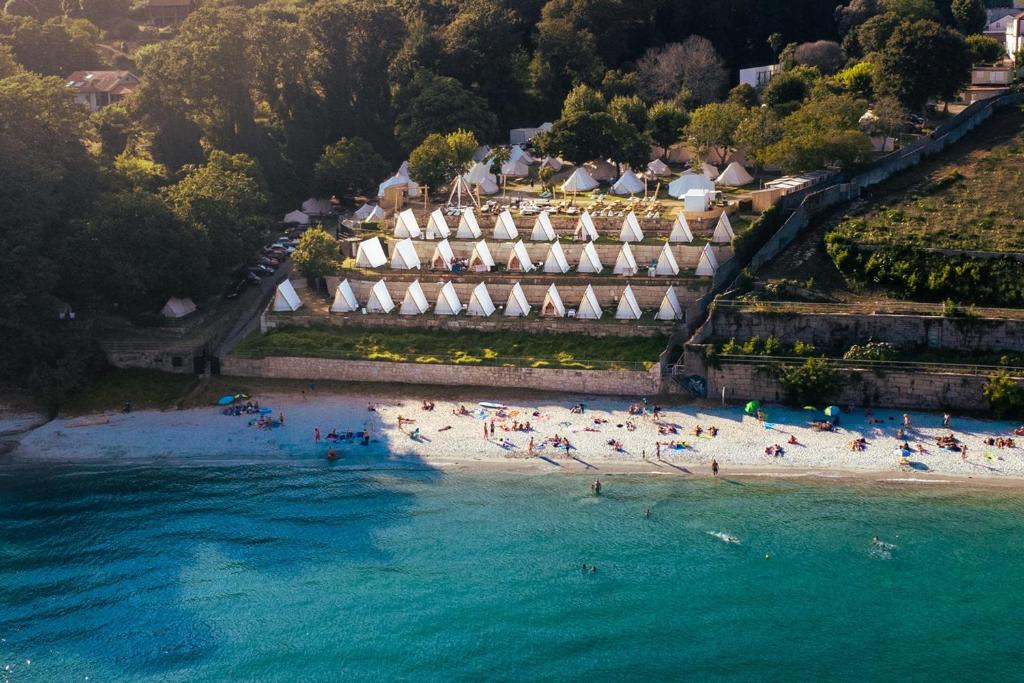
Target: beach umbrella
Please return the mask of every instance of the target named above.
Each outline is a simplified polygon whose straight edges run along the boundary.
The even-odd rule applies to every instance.
[[[803,407],[803,410],[810,411],[814,411],[817,409],[813,406],[809,406],[809,405]]]
[[[218,405],[224,406],[229,405],[235,401],[235,397],[232,395],[226,395],[221,397],[218,401]]]
[[[839,407],[834,405],[830,405],[824,411],[825,416],[833,417],[839,415],[840,411]]]
[[[748,402],[745,406],[745,413],[753,415],[761,406],[759,401],[754,400]]]

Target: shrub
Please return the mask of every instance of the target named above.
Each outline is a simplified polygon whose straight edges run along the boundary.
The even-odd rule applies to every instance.
[[[825,358],[808,358],[801,366],[783,365],[778,369],[778,378],[783,390],[785,402],[791,405],[798,406],[827,400],[842,386],[842,375]]]
[[[741,348],[734,337],[723,344],[721,353],[729,355],[734,355],[740,352]]]
[[[769,336],[764,343],[762,354],[770,356],[780,355],[782,348],[780,341],[775,336]]]
[[[814,356],[815,350],[815,345],[797,340],[793,346],[794,355],[806,357]]]
[[[886,361],[894,359],[897,355],[897,351],[893,345],[886,342],[869,342],[863,345],[852,345],[849,350],[844,353],[843,358],[847,360],[880,361]]]
[[[748,355],[759,355],[760,340],[756,335],[745,342],[741,347],[741,353]]]
[[[1006,370],[1000,370],[990,376],[983,389],[983,396],[988,401],[989,409],[993,416],[1000,419],[1024,416],[1024,390],[1009,374]]]

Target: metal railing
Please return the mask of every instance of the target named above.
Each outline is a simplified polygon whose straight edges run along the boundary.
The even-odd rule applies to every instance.
[[[995,365],[900,361],[852,360],[836,358],[826,358],[827,363],[833,367],[854,370],[869,370],[877,372],[914,372],[938,374],[954,374],[989,375],[999,371],[1005,371],[1015,377],[1024,377],[1024,367]],[[807,361],[809,357],[776,356],[732,354],[716,354],[715,362],[722,364],[773,365],[801,365]]]

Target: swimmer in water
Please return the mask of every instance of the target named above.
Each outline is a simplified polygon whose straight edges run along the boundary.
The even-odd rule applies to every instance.
[[[649,518],[651,515],[650,508],[647,508],[645,511],[644,516],[645,518]]]

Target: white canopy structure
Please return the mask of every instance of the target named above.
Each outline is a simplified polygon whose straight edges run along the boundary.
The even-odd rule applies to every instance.
[[[531,307],[527,300],[523,289],[520,283],[516,281],[511,290],[505,307],[504,314],[507,317],[525,317],[529,314]]]
[[[501,165],[501,174],[508,177],[521,178],[525,177],[529,175],[529,165],[521,158],[517,159],[513,158]]]
[[[636,275],[639,270],[634,256],[628,242],[622,244],[622,246],[617,256],[614,268],[613,273],[617,275],[631,276]]]
[[[633,320],[640,319],[642,314],[639,306],[631,286],[628,283],[619,300],[615,316],[616,319],[623,320]]]
[[[599,273],[603,270],[603,266],[593,242],[587,242],[581,251],[578,262],[577,271],[583,273]]]
[[[435,306],[434,313],[438,315],[448,315],[452,316],[457,315],[462,311],[462,304],[458,297],[453,283],[449,281],[444,283],[439,292],[437,302]]]
[[[474,212],[470,207],[462,211],[456,235],[457,239],[477,239],[481,237],[482,232]]]
[[[658,259],[656,267],[655,274],[660,276],[665,275],[674,276],[678,274],[680,270],[670,245],[667,242],[663,247]]]
[[[273,312],[287,312],[296,311],[303,306],[302,302],[289,279],[285,279],[277,287],[273,304]]]
[[[588,284],[575,315],[579,319],[587,319],[596,320],[601,318],[603,313],[598,301],[592,285]]]
[[[381,183],[378,188],[378,197],[384,197],[386,190],[394,188],[405,188],[410,196],[418,196],[418,185],[408,177],[407,171],[403,172],[400,170],[397,174]]]
[[[330,215],[333,211],[333,207],[331,203],[328,199],[318,198],[309,198],[302,203],[301,210],[308,215],[313,216],[317,215],[322,216]]]
[[[586,209],[580,216],[575,227],[573,239],[577,241],[588,240],[592,241],[599,239],[598,231],[591,215]]]
[[[387,263],[387,258],[384,252],[382,244],[379,237],[373,237],[363,241],[358,246],[356,256],[356,262],[357,266],[365,268],[377,268]]]
[[[688,170],[668,184],[668,193],[675,198],[683,198],[690,190],[699,190],[712,191],[716,188],[714,182],[703,175]]]
[[[285,215],[283,221],[285,223],[292,223],[302,225],[309,225],[311,221],[309,215],[299,210],[295,210]]]
[[[584,166],[591,176],[591,177],[600,182],[608,181],[615,177],[617,173],[617,169],[615,165],[606,160],[602,159],[586,163]]]
[[[644,182],[634,174],[632,170],[627,169],[611,187],[611,193],[618,195],[635,195],[643,192],[646,186]]]
[[[455,177],[451,185],[451,190],[448,200],[448,204],[453,206],[460,207],[475,204],[477,201],[474,195],[471,186],[463,174]]]
[[[468,262],[468,269],[479,272],[489,271],[496,265],[486,242],[481,239],[475,246]]]
[[[397,215],[393,236],[398,239],[411,238],[419,238],[423,235],[418,223],[413,209],[405,209]]]
[[[482,161],[490,157],[491,153],[491,148],[487,145],[480,145],[474,152],[472,157],[474,162]]]
[[[563,164],[557,157],[546,156],[540,164],[540,168],[550,168],[556,172],[560,171],[563,165]]]
[[[367,301],[366,308],[367,312],[372,313],[382,313],[386,314],[393,310],[395,305],[384,281],[379,279],[373,286]]]
[[[429,305],[419,279],[412,281],[408,287],[404,296],[399,312],[402,315],[420,315],[426,313],[429,309]]]
[[[175,319],[184,317],[190,314],[196,310],[196,306],[190,298],[184,298],[170,297],[161,310],[161,314],[166,318]]]
[[[717,243],[730,243],[735,237],[729,218],[727,213],[723,211],[717,223],[712,237],[710,242]]]
[[[732,187],[740,187],[751,183],[754,179],[739,162],[734,161],[728,165],[722,173],[717,178],[715,183]]]
[[[437,270],[452,270],[452,265],[455,258],[450,244],[447,239],[439,241],[435,248],[430,261],[430,268]]]
[[[485,283],[481,281],[474,289],[471,295],[468,305],[467,314],[471,316],[482,317],[487,317],[494,313],[496,309]]]
[[[513,246],[507,262],[507,270],[517,272],[527,273],[534,270],[534,266],[522,240],[518,240]]]
[[[563,192],[568,193],[586,192],[597,187],[599,183],[582,167],[577,167],[566,181],[562,184],[561,188]]]
[[[683,312],[679,301],[673,287],[669,286],[667,289],[655,318],[658,320],[677,320],[683,318]]]
[[[544,273],[564,274],[568,272],[569,268],[568,262],[559,241],[555,240],[550,246],[547,253],[543,269]]]
[[[718,263],[714,253],[709,245],[705,245],[697,266],[695,272],[697,276],[713,277],[718,268]]]
[[[334,313],[344,313],[358,311],[359,305],[352,287],[347,279],[343,279],[337,286],[333,302],[329,310]]]
[[[391,259],[391,268],[408,270],[413,269],[420,269],[421,263],[417,253],[414,244],[411,239],[407,238],[394,244],[394,252]]]
[[[504,240],[515,240],[518,236],[518,230],[514,222],[512,215],[508,209],[504,209],[498,216],[496,220],[493,234],[495,239]]]
[[[705,212],[710,208],[711,198],[711,194],[708,190],[693,189],[688,191],[683,195],[684,207],[684,211],[691,212]]]
[[[664,177],[671,174],[671,170],[668,165],[664,163],[661,159],[655,159],[648,164],[647,167],[648,171],[654,176],[659,177]]]
[[[691,243],[693,240],[693,235],[684,215],[680,212],[676,217],[671,230],[668,240],[671,243]]]
[[[557,236],[550,218],[549,212],[545,210],[539,213],[536,219],[531,236],[531,241],[550,241],[555,240]]]
[[[445,239],[451,235],[443,211],[439,208],[433,211],[430,215],[427,226],[425,235],[425,239],[429,240],[436,239]]]
[[[709,180],[714,181],[719,174],[719,170],[714,166],[710,164],[705,161],[701,165],[702,172],[705,178]]]
[[[551,284],[545,295],[541,308],[541,317],[565,317],[566,311],[560,295],[555,285]]]
[[[625,217],[620,232],[620,241],[625,242],[642,242],[644,238],[637,216],[632,210]]]

